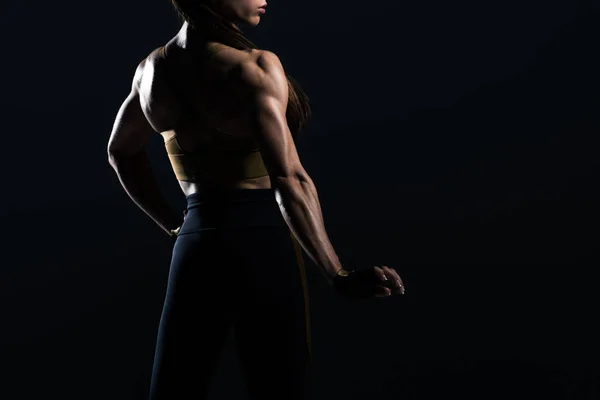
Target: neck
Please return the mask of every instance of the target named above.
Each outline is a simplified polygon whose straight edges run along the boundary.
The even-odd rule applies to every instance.
[[[178,42],[182,48],[191,49],[201,48],[208,40],[205,33],[198,29],[193,27],[186,22],[184,22],[178,34]]]
[[[222,42],[219,38],[220,35],[214,35],[205,30],[191,25],[188,22],[184,22],[178,34],[178,41],[181,47],[190,49],[199,48],[205,45],[209,41]],[[229,21],[225,22],[234,30],[242,34],[244,34],[235,23]]]

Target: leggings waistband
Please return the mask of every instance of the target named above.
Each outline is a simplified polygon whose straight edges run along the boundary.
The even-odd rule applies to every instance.
[[[275,189],[244,189],[236,188],[216,191],[194,193],[186,197],[187,204],[184,223],[179,233],[198,231],[206,229],[223,228],[236,228],[262,226],[285,226],[286,224],[275,198]]]
[[[274,200],[275,193],[273,188],[246,189],[244,188],[232,188],[230,189],[224,189],[216,191],[204,192],[199,192],[191,194],[186,197],[187,207],[188,210],[205,204],[217,204],[240,203],[258,201],[267,201]]]

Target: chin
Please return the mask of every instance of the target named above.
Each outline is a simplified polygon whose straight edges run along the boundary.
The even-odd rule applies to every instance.
[[[260,16],[253,16],[244,22],[248,25],[252,27],[256,27],[260,22]]]

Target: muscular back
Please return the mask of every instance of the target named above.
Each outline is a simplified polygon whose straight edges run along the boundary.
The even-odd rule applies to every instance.
[[[261,53],[260,50],[241,51],[215,42],[208,42],[199,49],[191,50],[182,48],[175,42],[171,42],[164,47],[153,51],[141,66],[138,72],[140,99],[143,111],[153,128],[160,133],[165,142],[176,135],[179,146],[185,151],[193,152],[199,149],[215,146],[221,149],[234,149],[242,151],[258,147],[255,131],[253,133],[251,93],[241,80],[240,73],[245,63],[256,63]],[[220,183],[235,187],[270,187],[269,176],[234,182]],[[199,190],[199,185],[208,186],[210,182],[199,182],[179,181],[186,195]]]
[[[342,268],[325,231],[316,187],[300,162],[293,138],[287,123],[286,114],[289,99],[288,80],[279,59],[271,52],[254,50],[245,52],[229,48],[217,53],[208,63],[201,55],[202,51],[194,53],[173,46],[166,51],[157,50],[138,68],[131,92],[119,111],[107,149],[110,163],[117,170],[142,149],[141,145],[153,129],[165,137],[176,134],[181,140],[177,156],[179,160],[187,156],[181,147],[192,152],[197,146],[224,144],[240,148],[247,146],[258,147],[261,163],[263,167],[259,174],[252,173],[228,176],[255,176],[255,182],[228,182],[228,186],[243,188],[273,188],[275,199],[289,228],[303,248],[328,278],[330,282]],[[196,182],[179,181],[186,196],[199,190]],[[224,168],[226,164],[235,165],[235,160],[224,159],[220,153],[217,157]],[[179,176],[188,176],[184,170]],[[211,154],[206,160],[215,159]]]

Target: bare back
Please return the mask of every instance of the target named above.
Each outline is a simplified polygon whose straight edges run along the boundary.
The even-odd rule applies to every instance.
[[[178,144],[183,150],[192,152],[200,148],[208,148],[212,146],[243,150],[258,146],[251,121],[249,93],[239,83],[236,72],[242,63],[256,61],[260,54],[260,50],[243,51],[213,42],[206,42],[202,48],[191,50],[182,48],[177,42],[171,41],[163,48],[157,49],[149,55],[144,66],[141,79],[140,90],[144,112],[150,123],[161,135],[165,143],[176,135]],[[267,175],[260,177],[226,182],[205,180],[195,181],[178,180],[185,195],[209,189],[214,186],[241,188],[271,188],[271,178]],[[206,55],[209,50],[218,51],[207,59]]]

